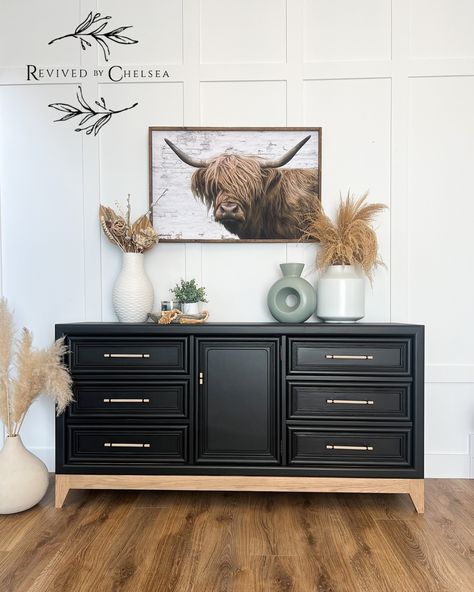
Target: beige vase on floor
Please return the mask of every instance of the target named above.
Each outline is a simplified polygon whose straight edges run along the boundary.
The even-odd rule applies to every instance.
[[[20,436],[6,437],[4,446],[0,453],[0,514],[9,514],[24,511],[36,505],[44,496],[47,490],[49,477],[46,465],[37,457],[26,449],[23,444]]]

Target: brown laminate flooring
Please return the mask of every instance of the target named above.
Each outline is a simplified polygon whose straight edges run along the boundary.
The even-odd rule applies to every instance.
[[[39,506],[21,514],[0,517],[0,592],[107,592],[118,591],[141,592],[373,592],[474,592],[474,480],[426,480],[426,514],[417,516],[408,495],[262,493],[71,491],[62,510],[53,509],[53,487]]]

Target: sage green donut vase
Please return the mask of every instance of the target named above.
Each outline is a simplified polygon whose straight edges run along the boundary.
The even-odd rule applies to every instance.
[[[280,265],[283,274],[283,278],[279,279],[269,290],[267,301],[269,309],[273,317],[280,322],[293,323],[298,323],[306,321],[315,311],[316,307],[316,293],[312,285],[307,281],[300,277],[304,267],[303,263],[285,263]]]

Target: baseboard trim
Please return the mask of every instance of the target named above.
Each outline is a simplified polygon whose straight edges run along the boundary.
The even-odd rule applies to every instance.
[[[71,475],[57,474],[56,481],[55,507],[61,508],[70,489],[112,489],[157,490],[224,491],[260,491],[283,492],[304,492],[319,493],[326,492],[349,493],[400,493],[409,494],[418,513],[424,513],[424,479],[352,478],[320,477],[246,476],[195,476],[181,475],[177,476],[139,475]]]

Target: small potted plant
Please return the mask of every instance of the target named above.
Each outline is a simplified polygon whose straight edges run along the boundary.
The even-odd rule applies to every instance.
[[[175,286],[171,291],[174,299],[182,304],[184,314],[199,314],[199,302],[207,302],[205,287],[198,287],[195,279],[187,281],[181,279],[180,283],[175,285]]]
[[[333,222],[320,206],[309,222],[304,238],[318,241],[320,244],[316,259],[316,267],[321,273],[317,286],[317,302],[316,315],[322,320],[328,322],[353,322],[365,317],[365,275],[372,282],[374,269],[383,262],[379,256],[377,237],[372,225],[376,216],[387,207],[382,203],[366,203],[367,193],[356,199],[348,193],[345,199],[341,198],[334,222]]]

